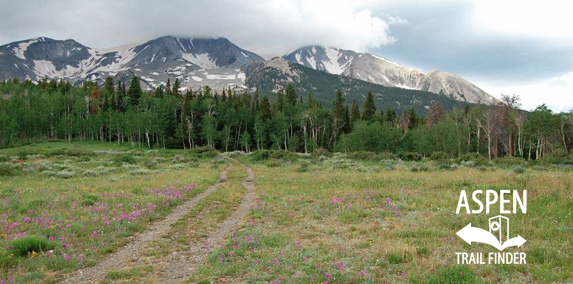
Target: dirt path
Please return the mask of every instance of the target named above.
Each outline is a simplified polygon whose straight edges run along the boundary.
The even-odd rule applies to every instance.
[[[254,200],[254,193],[255,189],[254,182],[254,172],[250,167],[246,167],[247,173],[247,177],[243,183],[243,185],[247,190],[240,204],[230,217],[229,217],[219,225],[216,231],[208,237],[206,241],[202,243],[191,243],[189,251],[180,253],[178,259],[172,260],[162,273],[161,283],[171,283],[183,281],[190,277],[199,264],[205,259],[212,249],[223,244],[225,237],[231,232],[237,229],[241,225],[243,218],[248,212]]]
[[[227,174],[232,165],[230,163],[229,166],[223,170],[217,183],[183,204],[177,207],[163,219],[153,224],[145,231],[135,236],[135,239],[115,252],[107,256],[103,260],[93,267],[89,267],[79,270],[63,279],[61,283],[93,283],[104,279],[104,278],[109,271],[123,267],[126,261],[152,241],[157,240],[168,231],[175,222],[185,216],[193,206],[217,189],[221,184],[227,180]]]

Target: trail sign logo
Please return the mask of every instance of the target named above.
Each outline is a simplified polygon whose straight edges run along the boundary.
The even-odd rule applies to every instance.
[[[500,215],[489,219],[489,231],[479,228],[471,226],[471,223],[456,233],[456,234],[470,245],[474,242],[489,244],[490,245],[501,251],[509,247],[516,246],[520,247],[527,241],[520,236],[509,239],[509,219]]]
[[[457,260],[458,264],[526,264],[526,254],[523,252],[501,252],[510,247],[520,247],[527,241],[519,235],[510,239],[509,218],[501,215],[489,218],[487,230],[476,227],[472,227],[471,223],[467,225],[456,233],[462,239],[470,245],[473,243],[485,243],[495,248],[500,252],[490,252],[485,255],[479,252],[456,252]],[[522,191],[522,197],[519,191],[502,190],[498,191],[490,190],[486,190],[485,193],[481,190],[472,191],[471,197],[475,205],[471,207],[466,193],[464,189],[460,193],[458,205],[456,210],[456,214],[461,214],[464,210],[466,214],[479,214],[485,211],[486,215],[490,213],[490,208],[499,203],[500,214],[518,214],[520,210],[524,215],[527,211],[527,190]],[[485,202],[479,199],[485,196]],[[507,198],[512,195],[513,198]],[[510,210],[512,204],[513,210]]]

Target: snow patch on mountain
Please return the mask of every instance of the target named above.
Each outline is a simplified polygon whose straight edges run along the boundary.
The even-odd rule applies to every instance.
[[[200,67],[205,69],[209,69],[216,68],[218,67],[215,61],[211,59],[207,53],[197,54],[187,53],[181,54],[183,59]]]
[[[28,47],[32,44],[38,42],[38,39],[34,39],[26,41],[25,41],[18,44],[18,46],[13,48],[14,55],[19,58],[24,60],[26,59],[24,54]]]

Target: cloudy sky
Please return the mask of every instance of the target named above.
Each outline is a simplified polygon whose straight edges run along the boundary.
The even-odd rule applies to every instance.
[[[226,1],[218,0],[172,1],[98,0],[22,1],[0,0],[0,44],[40,36],[62,39],[72,38],[89,47],[106,47],[146,40],[165,35],[172,35],[193,37],[225,36],[238,45],[268,58],[284,54],[304,45],[317,44],[374,53],[423,71],[444,70],[460,75],[496,97],[502,94],[520,94],[523,109],[532,109],[544,102],[555,111],[568,111],[573,109],[573,28],[573,4],[559,0],[527,1],[483,0],[477,1],[413,0],[372,1],[368,0],[343,1],[325,0],[256,0]]]

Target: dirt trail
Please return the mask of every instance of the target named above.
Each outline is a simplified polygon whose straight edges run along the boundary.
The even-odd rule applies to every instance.
[[[172,260],[163,272],[161,278],[161,283],[171,283],[183,281],[190,277],[199,264],[205,259],[212,249],[223,244],[224,239],[229,233],[238,229],[242,222],[244,217],[248,212],[254,200],[254,193],[255,189],[254,182],[254,172],[250,167],[246,167],[247,173],[247,177],[243,184],[247,191],[239,205],[232,215],[219,224],[217,230],[207,238],[207,240],[201,243],[191,243],[189,250],[181,253],[178,259]]]
[[[232,165],[230,163],[222,172],[218,182],[204,191],[183,204],[177,207],[163,219],[157,222],[152,224],[150,228],[135,236],[134,240],[130,242],[113,253],[107,256],[100,262],[97,265],[79,270],[62,279],[62,283],[92,283],[103,280],[108,272],[123,267],[128,259],[130,259],[137,252],[153,241],[157,240],[168,231],[175,222],[185,216],[193,206],[217,189],[221,184],[227,180],[227,174]]]

